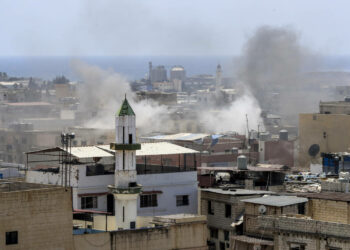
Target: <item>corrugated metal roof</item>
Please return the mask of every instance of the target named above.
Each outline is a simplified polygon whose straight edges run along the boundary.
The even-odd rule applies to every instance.
[[[142,143],[141,146],[141,150],[136,151],[136,156],[158,155],[163,155],[182,154],[188,154],[199,153],[199,151],[179,146],[171,143],[165,142],[160,142],[158,143]]]
[[[304,203],[308,201],[308,199],[295,196],[266,196],[262,197],[256,198],[241,200],[244,202],[258,204],[269,206],[275,206],[280,207],[287,206],[300,203]]]
[[[136,156],[140,156],[161,155],[165,155],[184,154],[188,154],[199,153],[199,151],[194,150],[179,146],[171,143],[165,142],[159,142],[157,143],[141,143],[141,150],[137,150],[136,152]],[[100,145],[96,147],[98,147],[104,150],[106,150],[110,152],[114,152],[115,151],[111,150],[109,145]]]
[[[114,155],[101,149],[96,146],[86,146],[84,147],[72,147],[71,150],[71,154],[76,157],[79,158],[84,158],[101,157],[110,157]]]
[[[205,137],[209,136],[209,134],[205,134],[189,133],[177,133],[179,134],[164,135],[160,135],[148,137],[142,137],[145,139],[164,140],[171,140],[188,141],[194,141],[205,138]]]
[[[199,151],[194,150],[179,146],[171,143],[165,142],[161,142],[157,143],[141,143],[141,150],[136,150],[136,156],[161,155],[187,154],[199,153]],[[103,157],[110,157],[114,156],[114,150],[110,150],[110,145],[98,145],[94,146],[72,147],[71,152],[72,156],[82,159],[84,158]],[[31,154],[51,152],[60,151],[66,151],[59,147],[54,147],[56,148],[52,148],[30,152],[26,152],[26,154]]]

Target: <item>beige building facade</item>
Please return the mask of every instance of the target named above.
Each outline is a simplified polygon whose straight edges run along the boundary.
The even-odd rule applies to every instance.
[[[72,217],[71,189],[66,189],[62,187],[27,183],[23,182],[17,182],[1,181],[0,186],[0,249],[48,249],[63,250],[72,249],[73,242],[72,231],[73,226]]]
[[[299,114],[299,165],[303,167],[309,167],[310,163],[316,163],[321,164],[322,162],[320,155],[321,152],[346,152],[350,150],[350,115],[342,114]],[[319,145],[319,152],[315,156],[309,155],[309,150],[312,145]]]
[[[207,226],[205,216],[189,215],[180,214],[178,215],[174,215],[154,217],[153,222],[156,227],[150,228],[143,228],[131,230],[121,230],[91,234],[74,235],[74,250],[93,250],[97,249],[104,250],[115,250],[119,249],[128,250],[137,250],[141,249],[146,250],[167,250],[174,249],[183,250],[187,249],[200,250],[204,250],[208,249],[207,244]]]
[[[244,204],[241,200],[250,198],[259,197],[265,194],[269,194],[273,193],[268,191],[248,190],[241,189],[227,190],[209,188],[201,190],[201,199],[200,204],[201,214],[207,216],[208,226],[208,239],[211,243],[213,249],[230,249],[230,238],[232,235],[241,234],[243,230],[243,224]],[[237,226],[232,226],[234,224]]]

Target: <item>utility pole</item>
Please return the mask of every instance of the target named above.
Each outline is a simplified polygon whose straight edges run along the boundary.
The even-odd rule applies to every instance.
[[[248,116],[246,113],[246,118],[247,134],[247,141],[248,157],[248,165],[250,161],[250,136],[249,127]]]

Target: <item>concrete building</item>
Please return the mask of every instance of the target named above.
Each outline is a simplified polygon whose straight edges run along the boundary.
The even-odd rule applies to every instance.
[[[175,66],[170,69],[170,81],[174,81],[175,79],[180,80],[183,82],[187,81],[186,80],[186,72],[183,66]]]
[[[315,164],[321,164],[320,152],[328,153],[329,152],[345,152],[349,151],[350,145],[350,134],[348,128],[350,124],[350,105],[349,98],[346,98],[345,101],[333,102],[320,102],[320,108],[319,113],[307,114],[299,114],[299,165],[305,167],[309,167],[310,163]]]
[[[164,66],[157,66],[156,68],[152,68],[152,64],[150,64],[150,79],[151,83],[159,82],[163,82],[167,81],[167,72]]]
[[[345,97],[344,101],[340,101],[322,102],[322,100],[319,104],[319,110],[320,114],[345,114],[350,115],[350,99],[349,97]]]
[[[207,189],[201,189],[201,200],[200,204],[201,214],[207,216],[208,230],[208,239],[211,243],[210,245],[216,249],[231,249],[230,242],[230,238],[232,235],[243,234],[243,225],[244,203],[241,201],[248,198],[259,197],[266,194],[270,194],[273,192],[266,191],[250,190],[238,189],[228,190],[209,188]]]
[[[50,185],[31,184],[29,183],[4,180],[0,182],[0,209],[1,213],[0,220],[0,248],[5,250],[10,249],[73,249],[72,226],[73,228],[72,216],[71,189]]]
[[[172,214],[177,213],[197,213],[197,172],[194,167],[193,154],[197,154],[197,151],[164,142],[165,143],[147,143],[141,144],[141,150],[136,151],[136,158],[137,182],[143,186],[143,191],[138,201],[138,214],[141,216],[148,216]],[[60,148],[53,148],[31,152],[28,153],[28,158],[26,178],[28,182],[62,185],[63,181],[60,169],[62,165],[63,156],[67,155],[71,157],[71,171],[69,182],[73,189],[73,209],[89,209],[113,213],[114,209],[114,203],[113,196],[108,193],[107,185],[114,185],[115,181],[113,176],[114,172],[114,151],[109,149],[109,145],[96,145],[98,146],[78,147],[72,147],[70,153]],[[181,203],[180,198],[186,199]],[[175,159],[180,159],[180,164]]]
[[[307,250],[312,249],[318,250],[325,249],[350,249],[349,204],[350,198],[350,194],[340,193],[320,193],[316,194],[302,194],[298,195],[309,199],[306,208],[305,216],[296,215],[290,216],[283,215],[281,216],[263,215],[259,217],[258,221],[259,227],[267,232],[273,232],[274,245],[274,249],[303,249]]]
[[[130,230],[116,230],[104,232],[95,231],[95,233],[74,235],[74,250],[93,250],[97,249],[104,250],[113,250],[117,249],[130,250],[138,249],[151,250],[159,250],[157,249],[168,250],[176,249],[183,250],[191,249],[198,250],[204,250],[208,249],[207,244],[207,235],[206,218],[202,216],[187,214],[176,214],[178,215],[159,216],[152,218],[149,225],[142,228],[138,228]]]
[[[260,133],[258,143],[259,163],[266,164],[279,164],[287,166],[291,168],[295,166],[297,155],[296,151],[297,145],[296,139],[289,139],[287,130],[280,130],[278,138],[274,139],[270,137],[268,133]]]
[[[345,114],[300,114],[299,117],[299,165],[305,167],[309,167],[310,163],[317,164],[321,164],[320,152],[345,152],[349,151],[350,145],[350,134],[349,130],[350,122],[350,116]]]
[[[259,237],[264,234],[264,237],[271,236],[270,232],[261,230],[258,224],[258,216],[264,215],[274,215],[276,216],[284,214],[306,214],[306,204],[308,201],[308,199],[300,197],[292,196],[266,196],[262,197],[242,200],[245,204],[244,221],[244,235]]]

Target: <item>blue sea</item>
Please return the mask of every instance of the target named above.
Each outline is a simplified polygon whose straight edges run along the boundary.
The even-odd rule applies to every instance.
[[[220,63],[223,70],[223,76],[234,76],[238,60],[239,61],[238,57],[230,56],[121,56],[99,57],[9,57],[0,57],[0,72],[6,72],[9,76],[24,77],[35,77],[42,78],[46,80],[50,80],[59,75],[64,75],[71,80],[79,80],[77,76],[70,66],[72,59],[78,59],[90,64],[106,69],[111,69],[126,76],[130,80],[136,80],[144,77],[148,72],[148,62],[152,62],[154,67],[158,65],[164,65],[168,70],[175,65],[181,65],[186,69],[187,76],[191,76],[201,74],[215,74],[217,64]],[[324,71],[350,71],[350,56],[328,56],[323,58],[322,63],[317,70]]]
[[[199,56],[195,57],[191,56],[144,56],[140,57],[136,56],[123,56],[121,57],[0,57],[0,72],[5,72],[10,76],[35,77],[42,78],[46,80],[52,79],[59,75],[64,75],[72,80],[78,80],[76,75],[70,66],[72,60],[78,59],[90,64],[98,66],[104,69],[113,69],[114,71],[122,74],[130,80],[136,80],[144,77],[148,72],[148,62],[152,61],[153,67],[160,65],[164,65],[168,70],[175,65],[182,65],[185,69],[188,76],[203,74],[215,74],[217,64],[220,63],[222,65],[224,74],[226,70],[226,75],[231,75],[234,70],[234,57],[226,56]]]

